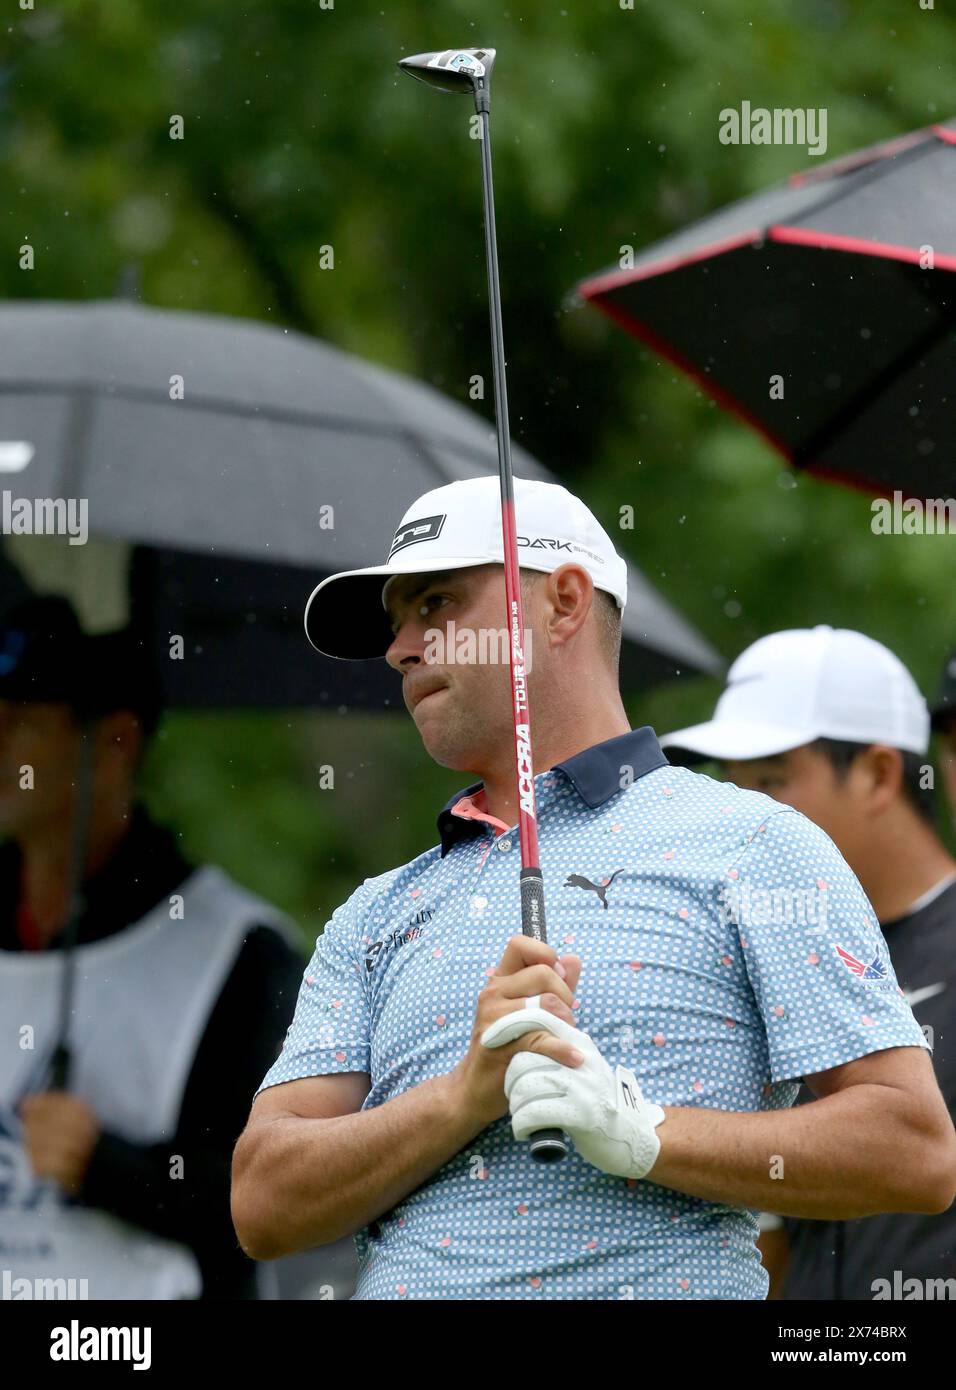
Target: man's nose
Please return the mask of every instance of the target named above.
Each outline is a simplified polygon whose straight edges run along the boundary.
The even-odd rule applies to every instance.
[[[413,666],[420,664],[424,658],[424,626],[409,618],[401,624],[385,654],[385,659],[392,668],[401,673]]]

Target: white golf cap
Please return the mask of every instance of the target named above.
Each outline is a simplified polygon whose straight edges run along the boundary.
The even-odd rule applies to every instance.
[[[502,515],[498,474],[454,482],[424,494],[408,507],[395,533],[384,564],[326,577],[312,592],[305,610],[305,629],[310,642],[319,652],[346,660],[382,657],[394,638],[382,595],[387,580],[394,575],[447,571],[493,563],[503,564]],[[627,568],[605,531],[582,501],[560,485],[514,477],[515,511],[520,567],[548,573],[571,561],[588,570],[596,587],[612,594],[622,610],[627,599]]]
[[[904,664],[884,646],[859,632],[819,626],[812,629],[782,631],[762,638],[745,650],[732,665],[712,720],[662,737],[661,747],[687,751],[708,758],[743,761],[776,755],[823,738],[879,745],[925,754],[929,744],[930,718],[927,704]]]

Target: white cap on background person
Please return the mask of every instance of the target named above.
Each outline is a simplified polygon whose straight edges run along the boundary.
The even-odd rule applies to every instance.
[[[324,579],[313,591],[306,606],[305,629],[310,642],[319,652],[344,659],[366,659],[384,656],[394,637],[384,603],[384,586],[392,575],[451,571],[474,566],[504,563],[500,485],[497,474],[453,482],[424,494],[409,506],[394,534],[385,564],[340,573]],[[627,568],[604,529],[583,502],[558,483],[513,478],[519,567],[548,573],[571,561],[584,567],[597,588],[611,593],[622,611],[627,601]]]
[[[664,735],[660,746],[718,760],[745,761],[780,754],[824,738],[870,745],[877,744],[922,754],[928,750],[931,717],[925,700],[904,664],[884,645],[854,630],[819,627],[776,632],[758,640],[739,656],[728,672],[726,686],[710,721]]]

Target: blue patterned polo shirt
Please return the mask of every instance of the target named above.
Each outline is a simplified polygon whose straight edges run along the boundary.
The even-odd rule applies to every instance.
[[[750,1112],[790,1107],[802,1078],[878,1050],[927,1044],[897,984],[874,911],[833,842],[808,819],[766,797],[667,763],[651,728],[641,728],[592,747],[535,777],[549,942],[582,958],[578,1021],[610,1063],[632,1067],[648,1099],[662,1105]],[[507,1116],[491,1125],[402,1202],[356,1236],[360,1265],[357,1299],[762,1299],[768,1284],[755,1244],[758,1212],[693,1198],[652,1183],[606,1176],[573,1152],[563,1164],[538,1166],[515,1140]],[[480,783],[451,798],[437,819],[441,842],[409,863],[367,880],[335,911],[315,945],[285,1044],[259,1090],[294,1079],[354,1071],[371,1077],[366,1110],[454,1067],[467,1051],[478,995],[520,925],[518,828],[490,824],[473,805]]]

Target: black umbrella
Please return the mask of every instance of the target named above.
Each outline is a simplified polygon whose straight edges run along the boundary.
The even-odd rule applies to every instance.
[[[127,602],[138,631],[150,634],[164,675],[167,703],[202,707],[326,705],[403,709],[395,676],[382,661],[342,664],[308,651],[301,626],[305,599],[324,574],[382,562],[398,520],[414,497],[446,482],[495,472],[496,448],[492,425],[424,385],[293,332],[242,320],[174,312],[114,301],[88,304],[16,303],[0,307],[0,486],[33,497],[88,499],[91,540],[87,546],[38,545],[36,537],[11,537],[5,553],[39,588],[51,588],[51,571],[103,601],[111,587],[124,591],[109,602],[114,614]],[[716,672],[721,664],[715,651],[631,567],[622,656],[622,679],[633,688],[681,672]],[[514,450],[518,475],[546,479],[550,476],[529,454]],[[185,659],[168,661],[170,633],[184,637]]]
[[[900,488],[926,498],[953,489],[956,434],[956,285],[949,277],[956,268],[956,126],[953,119],[791,177],[785,185],[745,199],[642,251],[628,269],[613,269],[583,281],[578,293],[683,370],[723,406],[740,414],[797,467],[884,494]]]

